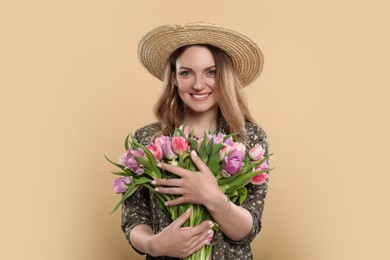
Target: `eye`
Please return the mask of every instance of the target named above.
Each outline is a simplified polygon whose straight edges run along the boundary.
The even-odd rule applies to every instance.
[[[190,75],[192,73],[189,71],[182,71],[178,74],[181,76],[186,77]]]
[[[216,70],[209,70],[208,72],[207,70],[207,75],[210,76],[214,77],[216,74]]]

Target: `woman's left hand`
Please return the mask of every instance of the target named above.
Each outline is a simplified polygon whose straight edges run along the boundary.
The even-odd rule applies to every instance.
[[[195,172],[176,166],[164,163],[159,163],[158,166],[163,169],[177,175],[182,178],[172,179],[156,179],[151,183],[157,186],[156,191],[161,193],[168,194],[183,195],[175,199],[165,203],[166,206],[172,206],[186,203],[199,204],[207,205],[218,193],[222,193],[217,183],[217,180],[208,167],[194,151],[190,152],[192,160],[199,170],[200,171]]]

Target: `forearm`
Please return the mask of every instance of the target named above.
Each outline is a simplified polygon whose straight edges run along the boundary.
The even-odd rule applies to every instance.
[[[140,224],[133,228],[133,229],[130,234],[130,241],[133,247],[142,252],[148,254],[153,255],[153,250],[151,247],[152,243],[151,241],[155,235],[154,231],[148,225],[144,224]]]
[[[215,221],[218,223],[223,233],[232,240],[239,241],[243,239],[248,235],[252,228],[253,222],[252,216],[248,210],[231,202],[222,192],[220,192],[211,198],[214,198],[206,205],[205,205]]]

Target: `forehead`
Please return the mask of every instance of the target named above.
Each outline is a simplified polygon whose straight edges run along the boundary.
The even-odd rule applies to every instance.
[[[176,67],[178,68],[182,67],[193,68],[206,67],[215,66],[215,63],[214,58],[210,50],[205,47],[201,46],[192,46],[188,48],[177,58],[176,63]]]

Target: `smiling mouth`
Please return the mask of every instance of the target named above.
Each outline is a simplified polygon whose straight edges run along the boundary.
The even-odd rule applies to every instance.
[[[189,94],[196,99],[205,99],[206,98],[211,94],[209,93],[205,94]]]

